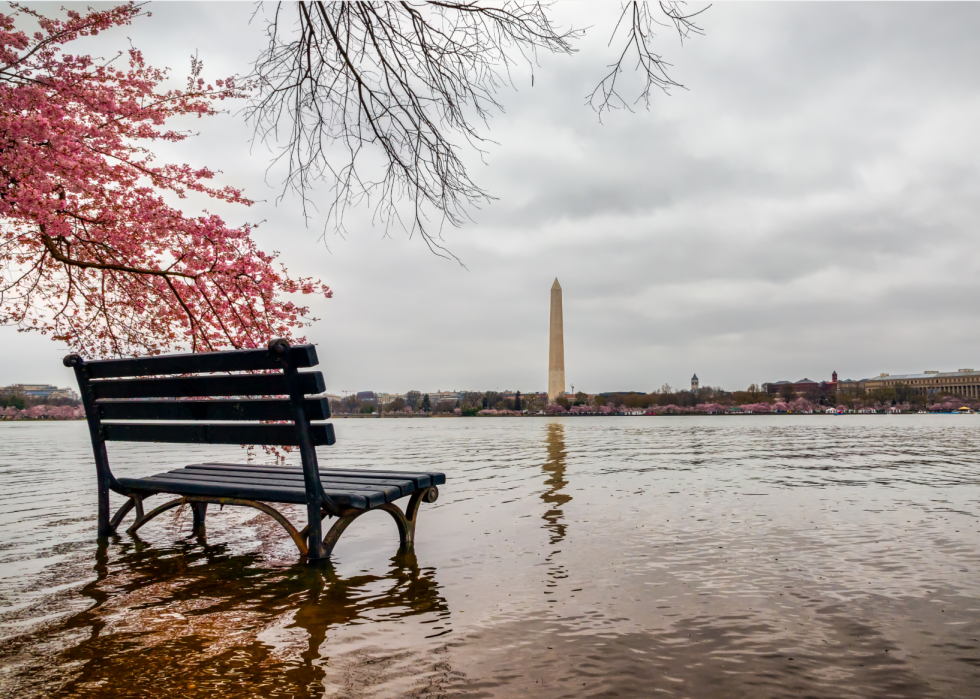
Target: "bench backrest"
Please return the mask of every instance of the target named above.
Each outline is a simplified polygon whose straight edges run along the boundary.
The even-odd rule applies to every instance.
[[[107,509],[109,489],[127,495],[126,489],[111,475],[105,441],[149,441],[160,442],[299,446],[309,510],[318,514],[324,507],[331,515],[340,511],[321,487],[315,446],[335,443],[332,424],[311,424],[311,420],[322,420],[330,417],[328,400],[306,397],[326,390],[321,372],[298,372],[319,363],[313,345],[292,346],[280,338],[262,349],[157,356],[88,362],[78,355],[65,356],[64,365],[74,368],[89,427],[98,474],[101,509]]]
[[[76,354],[65,357],[64,365],[74,368],[90,432],[98,476],[100,533],[108,532],[108,495],[110,490],[129,496],[129,491],[111,474],[105,441],[151,441],[160,442],[299,446],[312,535],[318,536],[321,512],[337,516],[341,510],[321,486],[315,446],[335,444],[332,425],[310,423],[330,417],[328,400],[307,397],[326,390],[321,372],[298,372],[318,364],[315,348],[311,345],[290,346],[286,340],[276,338],[264,349],[169,355],[88,362]]]
[[[309,425],[310,421],[324,420],[330,417],[328,399],[305,397],[326,390],[321,372],[297,372],[298,368],[310,368],[318,363],[313,345],[287,346],[286,352],[280,355],[271,349],[242,350],[94,361],[85,361],[77,355],[66,357],[65,364],[74,368],[88,417],[99,422],[101,438],[108,441],[140,441],[194,443],[279,445],[300,446],[300,435],[296,427],[297,420],[306,423],[312,445],[334,444],[332,425]],[[298,415],[291,396],[298,392],[301,396],[302,414]],[[269,421],[288,421],[294,424],[262,424]],[[156,421],[179,421],[183,424],[165,424]],[[254,424],[222,424],[230,421]]]

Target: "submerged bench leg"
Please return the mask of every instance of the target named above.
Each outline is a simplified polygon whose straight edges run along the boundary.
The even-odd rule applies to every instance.
[[[433,503],[438,499],[438,489],[434,486],[414,492],[404,512],[394,503],[387,503],[376,508],[389,513],[395,521],[399,531],[400,543],[403,548],[410,549],[414,546],[415,531],[418,513],[422,501]],[[337,519],[323,540],[324,557],[330,556],[335,546],[346,529],[355,519],[364,514],[374,510],[349,510]]]
[[[193,513],[193,530],[198,533],[204,529],[207,512],[208,502],[190,502]]]
[[[339,539],[348,526],[359,516],[370,510],[351,510],[346,514],[339,516],[325,536],[322,543],[322,552],[324,557],[329,557]]]
[[[106,536],[115,533],[114,517],[110,521],[109,514],[110,509],[108,480],[102,477],[101,472],[98,479],[99,483],[98,492],[98,532],[99,536]]]
[[[207,504],[211,503],[225,505],[245,506],[257,509],[275,519],[287,532],[293,540],[302,556],[308,556],[308,549],[306,543],[300,533],[281,513],[272,507],[262,502],[237,498],[206,496],[185,496],[166,502],[155,508],[144,516],[143,513],[141,499],[136,499],[137,516],[136,520],[126,532],[132,535],[136,533],[142,526],[162,513],[179,506],[190,504],[194,513],[195,526],[203,526]]]
[[[302,533],[304,537],[308,548],[307,555],[308,560],[313,561],[329,557],[330,551],[325,549],[321,540],[322,532],[321,523],[325,513],[323,511],[319,502],[307,503],[308,515],[308,525],[304,529]]]
[[[137,500],[137,515],[133,524],[127,529],[127,533],[132,535],[147,522],[153,519],[164,512],[171,509],[182,505],[186,502],[186,498],[178,498],[167,502],[151,510],[148,514],[144,515],[141,500]]]
[[[135,508],[137,509],[136,519],[138,520],[143,517],[142,500],[142,495],[133,494],[129,496],[127,500],[113,516],[108,525],[107,533],[114,534],[121,522],[130,511]]]

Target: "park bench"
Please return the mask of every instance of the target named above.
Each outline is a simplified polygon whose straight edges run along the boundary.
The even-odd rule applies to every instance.
[[[318,365],[313,345],[290,346],[284,339],[270,341],[268,348],[88,361],[76,354],[65,357],[64,364],[74,369],[86,414],[94,452],[98,483],[98,535],[112,535],[128,513],[135,510],[135,520],[127,531],[132,534],[161,513],[189,503],[195,531],[203,531],[208,504],[251,506],[271,516],[286,529],[302,555],[310,560],[328,558],[344,530],[358,515],[382,509],[396,519],[402,546],[413,547],[417,516],[422,502],[434,503],[445,477],[442,473],[319,468],[315,447],[336,443],[332,424],[321,422],[331,417],[327,399],[308,396],[325,392],[322,373],[297,371]],[[144,478],[115,477],[109,466],[106,441],[268,445],[298,447],[302,466],[290,466],[211,463],[194,464]],[[308,523],[301,531],[269,503],[306,504]],[[179,496],[144,512],[144,499],[158,494]],[[110,519],[109,491],[128,498]],[[338,518],[326,535],[322,536],[322,520],[328,516]],[[394,502],[405,497],[410,498],[404,512]]]

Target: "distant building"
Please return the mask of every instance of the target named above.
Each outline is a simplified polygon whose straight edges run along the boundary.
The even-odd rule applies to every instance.
[[[810,392],[817,392],[827,394],[837,393],[838,379],[837,371],[833,371],[831,381],[822,381],[818,382],[805,378],[795,382],[781,381],[766,383],[762,385],[763,390],[769,395],[778,395],[787,392],[787,386],[795,394],[802,394]]]
[[[696,374],[694,374],[691,380],[691,391],[693,392],[699,390],[699,380]]]
[[[23,398],[32,397],[47,400],[55,400],[62,399],[74,401],[79,400],[78,394],[73,390],[69,388],[60,388],[54,385],[36,384],[15,384],[10,386],[0,387],[0,397],[4,397],[17,396]]]
[[[374,391],[361,391],[356,393],[356,399],[361,402],[365,402],[375,404],[377,403],[377,397]]]
[[[961,369],[955,372],[927,371],[921,374],[893,375],[882,373],[877,377],[863,380],[859,382],[859,391],[870,391],[880,388],[893,388],[900,385],[909,387],[915,394],[928,395],[947,393],[973,398],[980,398],[980,372],[973,369]]]

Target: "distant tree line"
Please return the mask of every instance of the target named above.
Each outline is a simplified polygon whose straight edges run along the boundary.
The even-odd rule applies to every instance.
[[[557,398],[556,403],[565,410],[573,409],[613,407],[633,411],[643,411],[670,406],[689,411],[698,406],[708,405],[726,409],[736,409],[742,406],[756,406],[779,411],[788,405],[807,406],[811,409],[843,408],[848,410],[898,408],[905,410],[922,410],[952,401],[964,405],[980,407],[980,403],[949,392],[938,392],[929,396],[917,394],[910,386],[900,384],[894,387],[877,389],[856,395],[840,395],[813,390],[798,394],[788,385],[783,387],[778,395],[770,395],[753,383],[746,390],[727,391],[718,387],[705,386],[695,390],[675,390],[665,383],[660,389],[646,393],[633,391],[604,393],[591,396],[581,391]],[[497,391],[460,393],[458,399],[433,402],[429,395],[410,390],[403,398],[396,398],[380,408],[384,413],[415,412],[471,416],[487,410],[502,412],[537,412],[549,409],[544,398],[536,394],[523,394],[519,391],[509,396]],[[331,402],[332,412],[339,414],[365,413],[374,415],[379,409],[377,402],[360,400],[353,394],[341,400]]]
[[[64,406],[73,407],[77,407],[81,405],[80,401],[66,398],[51,398],[35,396],[27,396],[12,394],[8,395],[0,396],[0,410],[9,407],[24,410],[43,405],[54,407]]]

